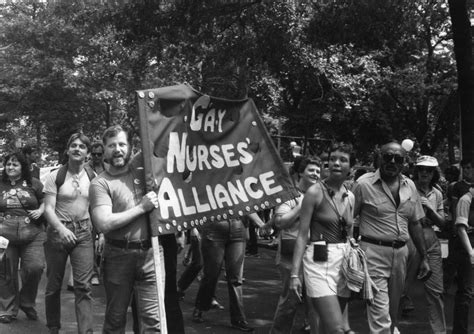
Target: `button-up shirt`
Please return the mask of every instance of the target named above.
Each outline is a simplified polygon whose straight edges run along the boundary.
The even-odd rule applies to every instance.
[[[374,172],[368,173],[360,177],[354,187],[353,192],[355,196],[355,208],[354,215],[359,217],[359,223],[360,235],[374,239],[384,241],[392,241],[397,240],[406,242],[409,238],[408,224],[419,220],[425,216],[419,197],[417,189],[412,180],[403,175],[399,175],[400,181],[399,194],[400,202],[397,206],[388,186],[381,178],[379,170]]]

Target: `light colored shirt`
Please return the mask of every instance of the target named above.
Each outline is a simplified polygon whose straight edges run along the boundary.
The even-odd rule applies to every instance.
[[[420,197],[425,197],[430,203],[435,210],[440,216],[444,218],[444,209],[443,196],[440,190],[436,189],[437,188],[432,187],[430,191],[426,193],[421,192],[423,191],[418,190],[418,193]],[[425,219],[431,226],[435,231],[440,231],[440,230],[426,215]]]
[[[397,206],[388,186],[381,178],[379,170],[373,172],[367,173],[360,177],[353,188],[353,192],[355,196],[355,206],[354,215],[359,216],[359,220],[360,235],[374,239],[384,241],[392,241],[397,240],[406,242],[409,238],[408,224],[417,221],[425,216],[419,197],[418,192],[413,181],[403,175],[400,175],[400,181],[399,194],[400,202]]]
[[[470,208],[472,200],[472,196],[471,192],[468,192],[465,194],[460,198],[456,207],[456,218],[455,225],[462,225],[466,227],[467,232],[471,232],[472,228],[473,229],[472,225],[474,224],[474,219],[469,219],[470,217]]]
[[[296,239],[298,235],[299,227],[300,223],[299,222],[299,215],[298,217],[294,223],[290,228],[280,230],[280,235],[281,239]],[[289,212],[298,205],[296,199],[291,199],[287,201],[276,207],[274,211],[274,216],[281,215],[283,215]],[[302,201],[304,195],[300,194],[300,198],[297,200]]]
[[[43,191],[47,195],[56,196],[56,201],[55,212],[58,218],[62,221],[77,221],[89,218],[89,188],[90,182],[89,177],[84,169],[79,174],[76,180],[68,170],[65,179],[58,192],[56,184],[56,179],[59,169],[58,169],[48,174],[46,177]]]

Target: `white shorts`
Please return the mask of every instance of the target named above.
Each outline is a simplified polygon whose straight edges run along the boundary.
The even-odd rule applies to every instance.
[[[343,276],[341,268],[345,252],[350,245],[349,243],[328,243],[328,261],[322,262],[315,262],[313,259],[313,242],[306,249],[303,260],[304,269],[304,278],[307,296],[313,298],[335,295],[348,298],[350,295],[350,290],[343,284]]]

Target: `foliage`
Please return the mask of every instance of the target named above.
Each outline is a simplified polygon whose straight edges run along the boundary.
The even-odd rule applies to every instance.
[[[131,2],[123,7],[91,6],[70,3],[52,6],[20,3],[2,6],[0,16],[0,57],[4,60],[0,66],[0,105],[16,116],[24,115],[47,141],[47,145],[60,150],[70,132],[79,129],[94,137],[98,136],[106,125],[119,122],[136,130],[135,90],[186,82],[205,93],[233,99],[253,97],[271,134],[351,141],[362,155],[369,156],[375,145],[394,139],[413,138],[424,153],[432,153],[445,140],[446,126],[452,126],[454,119],[445,107],[455,85],[455,77],[447,9],[442,3],[435,0],[402,1],[346,0],[297,7],[288,2],[259,1],[224,4],[218,1],[201,2],[188,0],[164,7],[158,2]],[[317,149],[323,150],[327,142],[321,140]]]

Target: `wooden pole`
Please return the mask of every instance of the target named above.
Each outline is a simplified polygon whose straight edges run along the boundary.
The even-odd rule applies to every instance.
[[[156,283],[156,289],[158,300],[161,334],[168,334],[167,328],[166,313],[164,301],[164,284],[165,280],[164,273],[165,275],[164,262],[162,257],[163,251],[160,252],[160,245],[158,236],[152,236],[152,242]],[[137,101],[139,117],[143,159],[145,176],[147,178],[154,175],[151,164],[151,158],[152,154],[148,131],[148,120],[146,112],[146,98],[144,92],[137,92]],[[150,182],[146,178],[147,192],[157,189],[147,189],[153,187],[154,183]],[[150,224],[152,215],[149,213]]]

